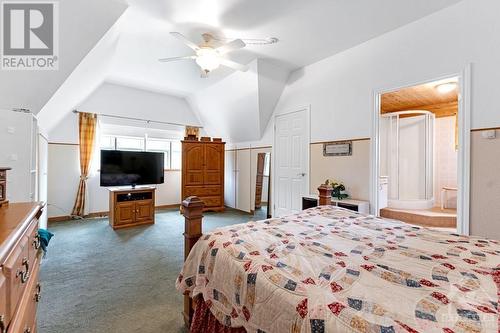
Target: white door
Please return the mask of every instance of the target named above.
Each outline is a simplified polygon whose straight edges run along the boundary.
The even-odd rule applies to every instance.
[[[275,123],[275,144],[274,151],[276,176],[274,177],[276,186],[274,205],[275,205],[275,211],[274,216],[281,216],[298,212],[302,209],[301,204],[303,195],[308,194],[309,148],[309,113],[307,109],[287,114],[276,116]]]
[[[250,149],[242,149],[236,151],[236,209],[251,213],[251,189],[250,185],[251,181],[251,173],[250,168],[251,158]]]
[[[231,208],[236,208],[236,190],[235,186],[236,180],[236,167],[235,163],[236,155],[235,151],[225,151],[225,182],[224,197],[225,205]]]
[[[38,144],[39,145],[38,152],[39,150],[38,159],[38,201],[44,201],[47,205],[48,180],[48,142],[43,136],[39,135],[39,139]],[[43,212],[43,213],[40,219],[40,228],[47,228],[47,207]]]

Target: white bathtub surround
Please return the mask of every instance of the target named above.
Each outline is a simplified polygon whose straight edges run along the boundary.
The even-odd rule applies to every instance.
[[[380,171],[382,176],[387,176],[388,184],[388,207],[402,209],[428,209],[434,207],[433,174],[434,157],[433,159],[434,128],[435,116],[430,112],[421,110],[387,113],[380,118],[381,139],[380,137],[381,165]]]

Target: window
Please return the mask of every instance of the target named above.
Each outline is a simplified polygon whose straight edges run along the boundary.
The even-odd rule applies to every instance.
[[[108,135],[101,135],[100,138],[99,145],[101,150],[116,150],[139,151],[161,152],[164,153],[164,168],[166,169],[181,170],[181,141],[168,139],[143,137],[121,136]]]
[[[171,164],[171,141],[166,140],[162,139],[152,139],[148,138],[146,141],[146,151],[157,152],[163,152],[165,160],[164,161],[164,168],[167,169],[172,169]]]
[[[115,137],[107,135],[102,135],[99,142],[101,151],[102,150],[114,150],[115,148]]]
[[[171,144],[171,152],[172,156],[171,161],[171,168],[180,170],[181,168],[181,142],[179,141],[172,141]]]
[[[139,151],[144,151],[144,138],[142,137],[123,137],[119,136],[117,137],[116,138],[116,149],[118,150]]]

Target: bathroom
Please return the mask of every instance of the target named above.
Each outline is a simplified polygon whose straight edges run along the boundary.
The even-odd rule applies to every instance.
[[[380,154],[379,175],[379,201],[380,215],[384,217],[398,219],[412,224],[429,227],[455,229],[457,222],[457,198],[458,188],[457,184],[458,116],[458,78],[449,78],[444,80],[437,81],[382,94],[379,124],[379,150]]]

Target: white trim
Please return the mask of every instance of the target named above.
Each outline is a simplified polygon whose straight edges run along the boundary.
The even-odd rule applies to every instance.
[[[458,125],[459,129],[458,172],[458,185],[457,208],[457,232],[466,235],[470,235],[470,147],[471,125],[471,66],[469,63],[462,71],[459,77],[459,84],[460,88],[459,103]]]
[[[372,203],[371,213],[378,216],[379,214],[379,200],[378,196],[379,182],[379,162],[380,158],[379,135],[379,115],[381,104],[381,95],[385,93],[394,91],[413,86],[441,80],[454,77],[458,77],[460,91],[458,104],[459,108],[458,124],[459,130],[458,173],[457,221],[457,232],[464,235],[469,235],[470,231],[470,217],[469,213],[470,197],[470,163],[471,99],[471,65],[469,64],[459,72],[440,75],[431,79],[426,79],[419,81],[407,81],[393,87],[373,90],[372,132],[371,139],[372,140],[370,164],[371,168],[370,183],[370,199]]]
[[[307,132],[306,136],[307,140],[306,163],[306,193],[303,194],[308,196],[310,187],[310,155],[311,133],[311,107],[309,104],[308,106],[300,107],[293,110],[279,113],[274,115],[273,120],[273,142],[271,150],[271,172],[272,186],[271,190],[272,204],[273,206],[271,210],[272,216],[275,217],[276,195],[277,184],[276,183],[276,154],[275,150],[276,144],[276,121],[277,117],[299,112],[305,111],[306,113],[307,124],[306,125]]]

